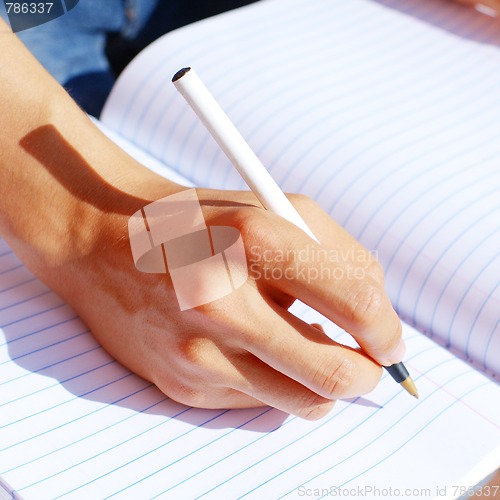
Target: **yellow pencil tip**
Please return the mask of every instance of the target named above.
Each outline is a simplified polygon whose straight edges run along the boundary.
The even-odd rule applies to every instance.
[[[408,377],[407,379],[402,382],[401,381],[401,385],[406,391],[417,399],[419,398],[418,391],[414,382],[411,377]]]

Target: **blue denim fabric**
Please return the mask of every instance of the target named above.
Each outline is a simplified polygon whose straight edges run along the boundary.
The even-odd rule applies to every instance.
[[[109,33],[117,32],[126,38],[132,38],[137,35],[156,6],[157,0],[81,0],[74,8],[62,16],[47,23],[18,33],[19,37],[32,53],[42,64],[73,96],[85,110],[97,116],[115,80],[105,53],[106,40]],[[3,2],[0,2],[0,13],[7,21],[7,16]]]
[[[64,15],[39,26],[18,32],[18,36],[41,63],[67,90],[86,112],[98,117],[115,79],[115,72],[119,72],[128,61],[132,57],[159,36],[166,32],[205,17],[250,3],[256,0],[214,0],[208,1],[192,0],[79,0],[78,4]],[[7,20],[4,2],[0,0],[0,15]],[[113,60],[113,69],[110,63],[108,57]]]

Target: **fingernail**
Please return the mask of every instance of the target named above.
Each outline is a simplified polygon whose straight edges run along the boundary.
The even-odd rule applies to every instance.
[[[405,343],[403,339],[401,339],[398,345],[392,352],[390,355],[390,358],[393,364],[397,363],[402,361],[405,355],[406,351],[406,347]]]

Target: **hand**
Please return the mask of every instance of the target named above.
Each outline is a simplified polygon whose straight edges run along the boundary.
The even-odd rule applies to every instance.
[[[104,213],[92,217],[93,232],[97,235],[91,250],[79,258],[62,258],[57,268],[41,270],[52,286],[71,303],[104,347],[121,362],[156,385],[171,398],[187,405],[209,408],[246,407],[270,405],[305,418],[320,418],[331,408],[335,399],[354,397],[372,390],[380,378],[381,367],[360,351],[344,347],[328,339],[321,331],[293,316],[287,310],[295,298],[301,299],[352,333],[367,354],[382,364],[391,364],[402,359],[400,323],[383,290],[382,271],[372,256],[312,201],[302,196],[291,196],[292,201],[323,244],[319,245],[294,226],[262,208],[251,193],[202,190],[197,191],[207,225],[233,226],[240,231],[245,246],[250,274],[246,284],[229,295],[203,306],[181,312],[169,276],[140,273],[133,264],[127,232],[128,217],[137,209],[137,202],[130,203],[126,194],[120,204],[128,214]],[[149,191],[143,205],[181,188],[158,178],[142,186],[142,193]],[[319,254],[320,248],[337,258],[304,261],[296,256]],[[324,279],[307,279],[321,266]]]
[[[110,142],[26,51],[14,35],[6,35],[1,39],[4,71],[0,73],[0,129],[10,133],[0,135],[0,233],[29,268],[74,307],[106,349],[129,368],[156,384],[163,391],[178,402],[207,408],[246,407],[267,404],[306,418],[319,418],[329,410],[336,398],[358,396],[373,389],[382,373],[379,365],[402,361],[404,347],[401,343],[401,325],[383,290],[381,268],[367,252],[310,200],[296,195],[291,199],[323,245],[317,245],[297,227],[261,208],[251,193],[198,190],[207,225],[233,226],[242,234],[250,275],[242,288],[213,302],[181,312],[168,274],[144,274],[134,267],[128,236],[128,218],[147,204],[183,189],[147,170]],[[363,352],[338,345],[314,327],[292,316],[287,309],[297,297],[348,330],[362,347]],[[317,262],[299,258],[300,251],[308,248],[314,253],[317,249],[330,250],[339,258]],[[271,256],[288,255],[286,260],[257,258],[255,247],[269,251]],[[323,279],[309,279],[318,264],[323,264]]]

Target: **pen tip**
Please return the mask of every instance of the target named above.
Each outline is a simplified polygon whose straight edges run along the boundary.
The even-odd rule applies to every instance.
[[[417,399],[419,398],[418,391],[414,382],[412,378],[411,377],[407,377],[402,383],[401,381],[401,386],[410,394]]]

